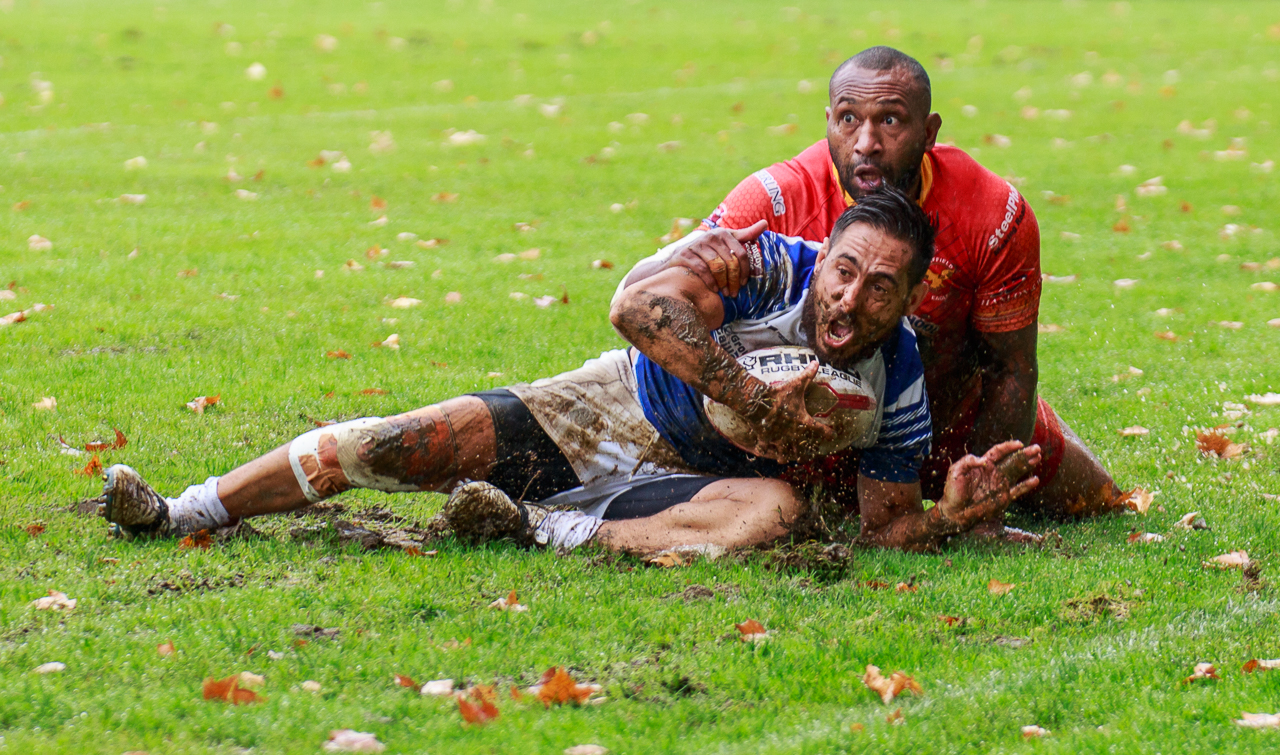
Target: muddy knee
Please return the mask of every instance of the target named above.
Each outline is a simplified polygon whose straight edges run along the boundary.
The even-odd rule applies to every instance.
[[[442,488],[452,483],[458,472],[456,444],[448,416],[436,405],[388,418],[375,417],[363,418],[315,429],[295,439],[289,447],[289,461],[300,486],[308,501],[315,502],[352,488],[374,489],[389,492],[407,492]]]

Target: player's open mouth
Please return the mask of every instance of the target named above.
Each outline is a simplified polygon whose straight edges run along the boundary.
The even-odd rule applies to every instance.
[[[868,192],[876,190],[883,182],[883,175],[878,169],[868,166],[855,168],[854,175],[855,180],[860,190]]]
[[[827,349],[832,350],[843,349],[853,340],[855,333],[852,323],[843,318],[836,318],[829,321],[823,340]]]

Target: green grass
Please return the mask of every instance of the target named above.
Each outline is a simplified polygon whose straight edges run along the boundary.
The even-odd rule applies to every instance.
[[[1280,295],[1249,288],[1280,273],[1239,269],[1277,256],[1278,175],[1249,169],[1280,154],[1275,96],[1280,75],[1280,10],[1266,3],[918,3],[888,6],[821,2],[781,11],[769,3],[521,3],[72,2],[0,2],[0,283],[19,287],[4,310],[55,305],[0,333],[0,752],[318,752],[330,728],[371,730],[395,753],[551,753],[592,741],[619,753],[1044,752],[1274,752],[1278,734],[1234,726],[1239,713],[1280,711],[1280,673],[1243,675],[1245,660],[1280,656],[1276,589],[1242,590],[1240,573],[1202,570],[1203,558],[1244,547],[1276,581],[1278,450],[1261,433],[1280,424],[1280,408],[1254,407],[1233,436],[1251,447],[1243,460],[1213,463],[1197,453],[1192,428],[1222,425],[1223,402],[1280,388]],[[125,432],[131,443],[102,460],[136,466],[167,493],[263,453],[322,420],[394,413],[464,392],[556,373],[619,343],[605,319],[608,299],[627,266],[654,249],[674,218],[704,216],[743,175],[799,151],[823,134],[824,82],[838,59],[882,41],[914,53],[930,68],[944,135],[1000,174],[1018,177],[1041,222],[1044,270],[1078,281],[1046,286],[1040,320],[1065,329],[1041,337],[1041,390],[1123,483],[1156,489],[1161,512],[1057,526],[1062,545],[1035,550],[954,548],[933,556],[861,551],[842,580],[730,561],[662,571],[585,554],[564,558],[506,547],[445,547],[434,559],[341,547],[330,534],[293,541],[286,522],[268,522],[269,538],[220,543],[207,552],[108,541],[101,521],[67,511],[98,488],[59,447]],[[501,704],[502,718],[479,730],[462,726],[455,706],[392,685],[392,674],[524,686],[553,664],[606,686],[607,704],[579,709]],[[201,679],[245,670],[266,674],[265,704],[235,708],[200,700]],[[926,693],[884,706],[859,682],[866,663],[915,675]],[[386,506],[424,520],[441,499],[356,492],[342,498],[351,509]],[[1066,602],[1105,594],[1126,604],[1127,618],[1083,615]],[[775,638],[754,649],[724,635],[748,617],[763,621]],[[293,622],[340,627],[340,637],[293,648]],[[27,604],[54,588],[80,601],[68,615],[37,612]],[[692,584],[732,587],[701,603],[663,598]],[[352,172],[306,166],[322,150],[344,150]],[[918,593],[867,590],[860,582],[916,577]],[[530,611],[505,615],[484,606],[514,588]],[[1222,680],[1181,685],[1198,660],[1218,663]],[[541,309],[507,294],[556,295],[567,289],[572,303]],[[375,243],[414,267],[389,270],[363,255]],[[1171,523],[1199,509],[1213,529],[1181,534]],[[432,250],[394,240],[402,230],[451,241]],[[484,144],[448,147],[445,129],[485,133]],[[1247,139],[1245,161],[1214,161],[1233,136]],[[1126,194],[1132,231],[1114,233],[1116,194]],[[1206,140],[1174,130],[1181,120],[1217,122]],[[1023,119],[1025,106],[1073,111],[1069,120]],[[1169,534],[1164,544],[1126,546],[1131,529]],[[1138,199],[1134,186],[1160,174],[1169,193]],[[541,248],[539,260],[493,264],[496,254]],[[182,404],[215,393],[223,403],[198,417]],[[370,153],[373,130],[393,132],[396,151]],[[371,195],[387,199],[387,226],[371,228]],[[1025,743],[1018,729],[1032,723],[1053,730],[1051,738]],[[33,73],[54,85],[52,102],[39,109]],[[384,301],[402,295],[425,300],[417,309],[391,310]],[[1019,585],[999,599],[985,590],[991,577]],[[60,675],[29,673],[49,660],[68,664]],[[53,240],[49,252],[28,251],[33,233]],[[395,331],[399,352],[368,347]],[[1117,429],[1140,423],[1147,438],[1120,438]],[[316,34],[335,35],[338,49],[318,52]],[[562,112],[548,119],[537,108],[560,96]],[[1235,239],[1218,237],[1227,221],[1247,226]],[[115,202],[122,193],[146,193],[143,206]],[[966,616],[968,625],[946,629],[938,615]],[[141,154],[148,168],[127,173],[122,162]],[[268,68],[261,82],[244,76],[254,61]],[[169,639],[180,651],[166,660],[154,648]],[[983,142],[990,133],[1010,137],[1006,150]],[[58,399],[53,412],[31,408],[45,395]],[[262,180],[227,184],[227,169]],[[1088,71],[1093,83],[1075,88],[1067,78]],[[192,589],[151,593],[166,580]],[[900,703],[906,725],[884,723]],[[1113,383],[1132,364],[1145,374]],[[766,131],[794,121],[793,135]]]

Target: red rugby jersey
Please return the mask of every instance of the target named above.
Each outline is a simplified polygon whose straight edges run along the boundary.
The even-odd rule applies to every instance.
[[[1009,332],[1036,322],[1041,289],[1039,229],[1033,211],[1015,188],[957,148],[939,145],[926,154],[922,162],[921,207],[934,219],[937,229],[934,257],[926,278],[932,290],[911,319],[919,337],[935,425],[954,414],[962,398],[975,386],[981,332]],[[838,217],[852,202],[839,183],[825,138],[792,159],[761,169],[738,184],[708,219],[722,227],[743,228],[763,218],[771,231],[817,241],[825,240]]]

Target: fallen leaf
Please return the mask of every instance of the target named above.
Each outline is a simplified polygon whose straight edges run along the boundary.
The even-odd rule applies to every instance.
[[[867,664],[865,673],[862,680],[867,687],[880,696],[883,703],[887,704],[903,692],[909,690],[918,695],[923,694],[922,687],[911,677],[900,671],[895,671],[887,678],[882,675],[880,669],[876,666]]]
[[[658,239],[661,243],[668,244],[684,237],[688,231],[692,229],[694,224],[692,219],[688,218],[675,218],[670,231]]]
[[[340,359],[347,360],[351,359],[351,354],[343,350],[332,350],[326,352],[325,356],[329,359]]]
[[[450,240],[446,239],[430,238],[432,239],[419,240],[414,243],[420,248],[429,249],[448,244]]]
[[[33,673],[44,675],[52,673],[58,673],[64,671],[67,666],[61,662],[47,662],[33,669]]]
[[[446,304],[457,304],[462,302],[463,298],[460,292],[453,291],[446,294],[444,300]]]
[[[1131,227],[1128,221],[1127,217],[1123,217],[1115,223],[1112,228],[1113,231],[1119,233],[1127,233],[1131,231]]]
[[[521,252],[516,255],[520,260],[531,261],[539,259],[541,252],[541,248],[532,248]]]
[[[238,676],[238,683],[245,688],[259,688],[265,685],[265,677],[248,671],[243,671]]]
[[[1044,728],[1037,725],[1029,725],[1021,727],[1022,736],[1026,739],[1043,737],[1048,735],[1052,732]]]
[[[1265,394],[1255,394],[1245,395],[1244,401],[1260,406],[1280,406],[1280,393],[1269,392]]]
[[[489,604],[488,608],[505,611],[517,612],[524,612],[528,610],[527,606],[518,603],[516,590],[512,590],[506,597],[500,598]]]
[[[194,533],[188,535],[179,541],[179,550],[193,549],[208,550],[212,544],[212,536],[208,529],[202,529]]]
[[[323,687],[320,683],[313,680],[307,680],[300,685],[302,690],[314,693],[319,693]]]
[[[1231,443],[1228,437],[1215,431],[1203,433],[1197,433],[1197,446],[1200,451],[1207,456],[1223,459],[1229,459],[1241,456],[1245,450],[1245,446],[1241,444]]]
[[[366,258],[373,260],[385,255],[389,254],[389,250],[385,250],[379,245],[375,244],[367,249],[365,253]]]
[[[1199,680],[1211,679],[1215,680],[1219,679],[1214,665],[1210,663],[1197,663],[1194,668],[1192,675],[1184,679],[1182,683],[1190,683]]]
[[[465,722],[476,725],[483,725],[489,721],[498,717],[500,713],[492,702],[482,701],[478,704],[467,700],[463,695],[457,695],[456,699],[460,713]]]
[[[750,619],[742,623],[734,624],[740,633],[739,639],[744,642],[751,643],[757,643],[769,640],[769,634],[763,625],[755,619]]]
[[[592,262],[592,269],[614,269],[614,264],[608,260],[602,259],[597,259]]]
[[[949,627],[954,626],[962,626],[967,623],[967,619],[962,617],[943,615],[937,618]]]
[[[200,396],[187,403],[186,407],[197,414],[202,415],[207,407],[217,405],[220,401],[220,394],[213,396]]]
[[[361,390],[360,393],[362,395],[387,395],[388,391],[384,389],[376,388],[367,388]]]
[[[1014,588],[1017,585],[1013,583],[1005,583],[993,578],[988,583],[987,588],[990,594],[998,596],[1006,594]]]
[[[1245,663],[1242,669],[1245,673],[1252,673],[1258,670],[1263,670],[1263,671],[1280,669],[1280,659],[1268,659],[1264,660],[1258,659],[1252,659]]]
[[[1117,507],[1122,505],[1131,510],[1140,514],[1146,514],[1150,507],[1154,499],[1154,494],[1139,485],[1124,494],[1116,503]]]
[[[379,742],[374,734],[347,729],[331,730],[328,740],[322,746],[326,752],[380,753],[385,751],[386,747],[383,743]]]
[[[1280,291],[1280,285],[1270,281],[1263,281],[1255,283],[1250,286],[1251,289],[1270,293]]]
[[[372,195],[369,206],[372,211],[382,211],[387,209],[388,205],[386,200],[376,195]]]
[[[434,696],[448,696],[453,694],[454,683],[454,679],[442,679],[426,682],[420,689],[420,694]]]
[[[240,675],[233,675],[221,680],[206,678],[203,683],[203,699],[207,701],[219,700],[236,705],[259,702],[264,699],[251,690],[243,689],[239,686]]]
[[[918,588],[916,585],[907,583],[898,583],[896,587],[896,593],[902,593],[906,592],[911,593],[917,592]]]
[[[69,611],[74,609],[77,603],[77,599],[68,599],[65,593],[53,590],[49,590],[46,597],[39,598],[29,604],[37,610]]]
[[[147,198],[147,194],[123,194],[118,197],[117,201],[121,204],[125,204],[140,205],[145,203]]]
[[[95,454],[86,465],[83,469],[77,470],[76,473],[85,476],[92,477],[101,474],[104,469],[98,456]]]
[[[439,203],[451,203],[457,200],[459,196],[457,193],[439,192],[431,197],[432,201]]]
[[[392,300],[388,303],[390,307],[400,309],[406,309],[418,306],[422,304],[422,300],[410,297],[397,297],[396,299]]]
[[[52,250],[52,242],[48,239],[38,235],[31,235],[28,240],[29,251],[48,251]]]
[[[1245,568],[1251,563],[1247,552],[1243,550],[1238,550],[1216,556],[1203,563],[1203,566],[1207,567],[1223,569]]]
[[[165,641],[167,642],[157,645],[157,653],[163,657],[169,657],[176,654],[176,649],[171,641]]]
[[[1222,328],[1232,330],[1239,330],[1243,328],[1244,324],[1243,322],[1235,321],[1218,321],[1213,323]]]
[[[1141,532],[1134,532],[1127,539],[1127,544],[1146,544],[1151,543],[1162,542],[1166,539],[1161,535],[1155,533]]]
[[[1140,282],[1136,279],[1123,278],[1112,281],[1116,288],[1123,289],[1127,289],[1135,287]]]
[[[233,193],[237,198],[243,201],[255,201],[259,198],[259,194],[245,189],[238,189]]]
[[[1247,728],[1280,728],[1280,713],[1270,714],[1247,713],[1242,713],[1242,718],[1234,721],[1236,724]]]
[[[571,703],[575,705],[580,705],[586,702],[591,695],[600,690],[599,685],[579,685],[563,667],[553,667],[543,674],[535,696],[548,708],[553,704],[562,704]]]
[[[1208,529],[1207,523],[1198,511],[1192,511],[1180,518],[1173,526],[1179,529],[1191,530]]]
[[[1057,276],[1045,274],[1042,274],[1042,281],[1049,283],[1060,284],[1070,284],[1077,281],[1078,276],[1074,274],[1063,276]]]
[[[343,269],[352,272],[359,272],[364,270],[364,266],[353,259],[349,259],[343,264]]]
[[[35,537],[44,533],[46,529],[45,525],[37,523],[31,524],[25,527],[25,530],[29,536]]]
[[[398,334],[393,333],[384,340],[370,344],[374,347],[389,348],[387,349],[398,350],[400,346],[399,338]]]
[[[607,755],[610,751],[606,748],[602,746],[593,744],[584,744],[570,747],[563,750],[564,755]]]
[[[37,410],[47,411],[55,409],[57,406],[57,400],[53,397],[43,397],[40,401],[32,403],[32,407]]]
[[[900,708],[887,716],[886,717],[886,723],[893,725],[901,725],[905,723],[905,719]]]
[[[1179,338],[1177,334],[1172,331],[1155,332],[1155,337],[1167,341],[1176,342]]]
[[[546,308],[557,301],[556,297],[552,296],[541,296],[533,299],[533,303],[540,308]]]
[[[398,673],[394,675],[394,682],[399,686],[409,688],[418,688],[419,686],[413,679],[407,676]]]
[[[127,439],[121,431],[113,428],[115,433],[116,437],[114,442],[94,442],[86,443],[84,447],[85,451],[91,452],[111,450],[117,450],[125,447],[128,443]]]
[[[1123,437],[1139,437],[1149,435],[1150,430],[1142,426],[1136,426],[1125,427],[1117,432]]]

